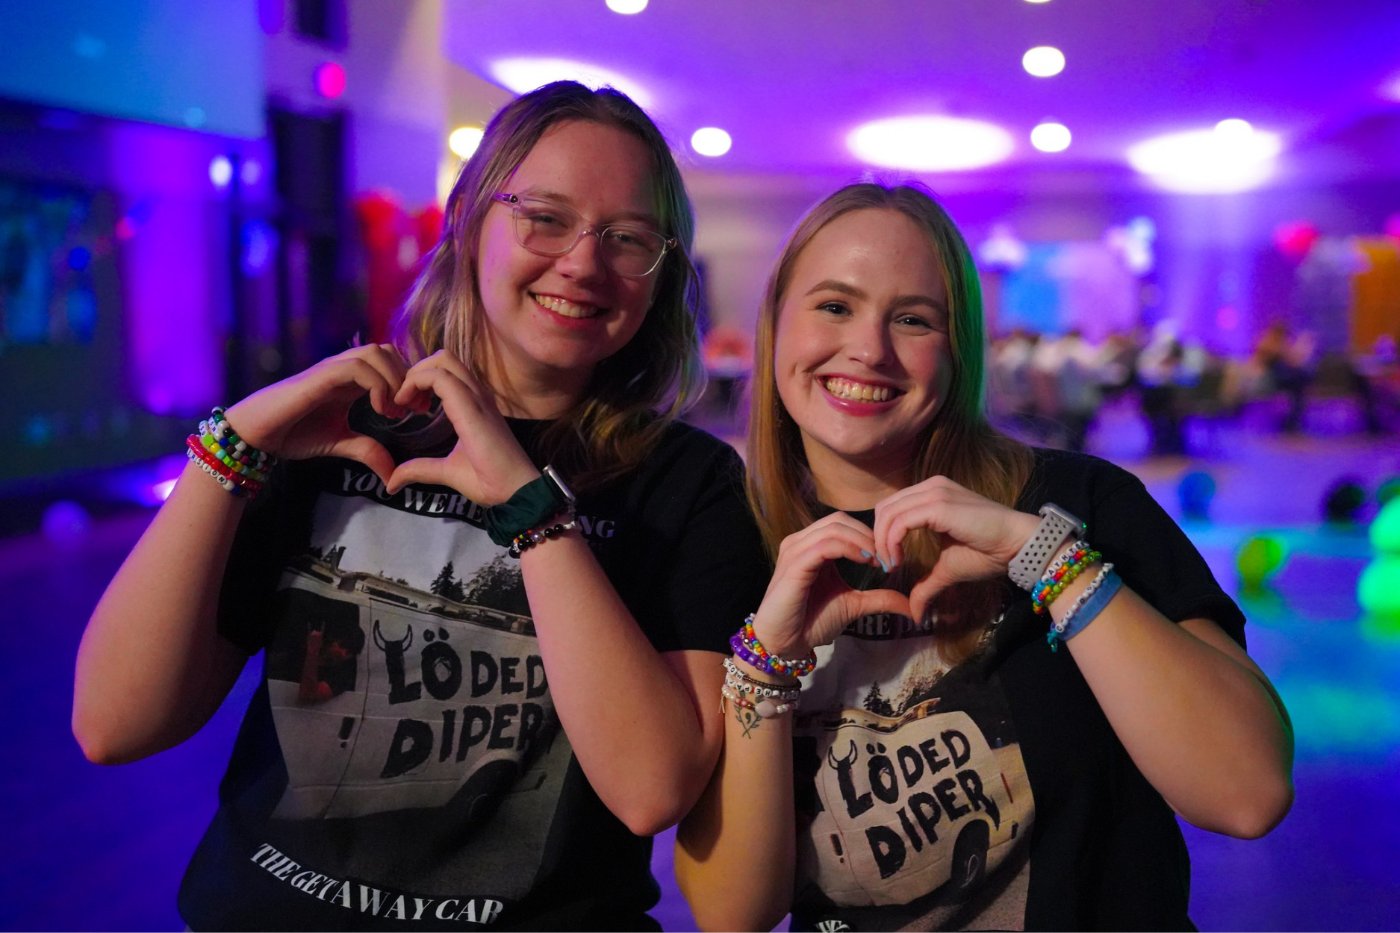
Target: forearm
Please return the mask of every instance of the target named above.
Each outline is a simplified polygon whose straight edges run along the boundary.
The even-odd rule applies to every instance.
[[[134,760],[175,745],[199,729],[215,711],[246,661],[243,653],[217,634],[215,617],[222,574],[246,499],[233,497],[194,464],[188,464],[176,486],[102,596],[83,635],[77,659],[72,727],[88,759],[104,763]]]
[[[724,748],[712,782],[677,833],[674,864],[677,881],[701,930],[771,930],[789,910],[794,886],[795,846],[791,714],[760,720],[730,703],[725,703]]]
[[[1202,619],[1173,624],[1125,586],[1089,626],[1066,644],[1121,741],[1142,773],[1183,818],[1198,826],[1233,836],[1256,837],[1268,831],[1283,817],[1291,803],[1292,734],[1286,715],[1262,672],[1217,626]],[[1057,602],[1070,603],[1078,587],[1066,591]]]
[[[718,702],[722,673],[720,654],[697,651],[673,652],[663,656],[654,649],[580,535],[576,531],[524,552],[521,559],[522,573],[554,705],[583,770],[602,800],[634,833],[652,834],[676,823],[693,805],[708,781],[718,753],[721,736]]]

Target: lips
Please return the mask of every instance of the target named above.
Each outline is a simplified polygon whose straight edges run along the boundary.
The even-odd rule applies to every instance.
[[[594,305],[575,303],[559,297],[532,293],[533,299],[542,307],[563,317],[578,320],[593,318],[603,313],[604,309]]]
[[[821,377],[821,383],[826,391],[835,398],[848,401],[880,403],[888,401],[902,393],[890,386],[865,383],[839,376]]]

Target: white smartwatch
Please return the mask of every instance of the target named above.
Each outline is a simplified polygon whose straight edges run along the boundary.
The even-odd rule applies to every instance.
[[[1084,523],[1075,516],[1053,503],[1046,503],[1038,510],[1043,519],[1030,538],[1011,561],[1008,567],[1008,576],[1025,591],[1032,591],[1054,556],[1067,540],[1082,535],[1085,529]]]

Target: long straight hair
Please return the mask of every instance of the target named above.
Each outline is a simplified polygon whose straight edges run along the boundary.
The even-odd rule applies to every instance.
[[[881,209],[898,212],[913,221],[927,235],[929,249],[947,286],[952,377],[948,395],[923,436],[906,482],[910,485],[940,474],[990,499],[1011,507],[1029,476],[1033,458],[1029,448],[992,428],[985,415],[985,321],[980,285],[970,250],[951,218],[923,186],[862,183],[843,187],[817,204],[795,226],[770,277],[757,324],[748,437],[748,497],[770,553],[775,554],[782,539],[814,522],[819,505],[798,426],[783,404],[777,390],[774,355],[779,314],[798,258],[817,233],[839,217],[856,210]],[[949,590],[959,598],[939,601],[940,623],[959,616],[976,629],[986,617],[984,604],[995,597],[989,586],[962,586]],[[938,546],[932,534],[916,533],[906,547],[906,560],[896,585],[908,585],[926,574],[938,556]]]
[[[593,90],[574,82],[555,82],[514,99],[492,118],[476,151],[462,166],[446,204],[443,231],[405,303],[396,328],[396,338],[409,360],[418,360],[444,348],[458,356],[477,379],[486,384],[489,345],[476,270],[478,247],[485,216],[496,194],[549,128],[568,121],[588,121],[616,128],[639,138],[649,150],[655,207],[663,233],[678,240],[679,247],[664,256],[652,304],[638,333],[615,355],[599,363],[582,398],[543,433],[541,455],[567,472],[573,483],[583,489],[629,471],[646,457],[670,422],[692,405],[705,385],[696,330],[698,280],[689,256],[694,236],[694,213],[667,141],[647,114],[623,93],[607,88]]]

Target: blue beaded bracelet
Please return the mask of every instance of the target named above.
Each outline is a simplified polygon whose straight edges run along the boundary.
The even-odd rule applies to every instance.
[[[1052,651],[1056,651],[1060,642],[1069,640],[1093,622],[1122,586],[1123,580],[1114,572],[1111,563],[1105,565],[1099,576],[1092,582],[1090,591],[1086,592],[1066,616],[1051,626],[1046,640]]]

